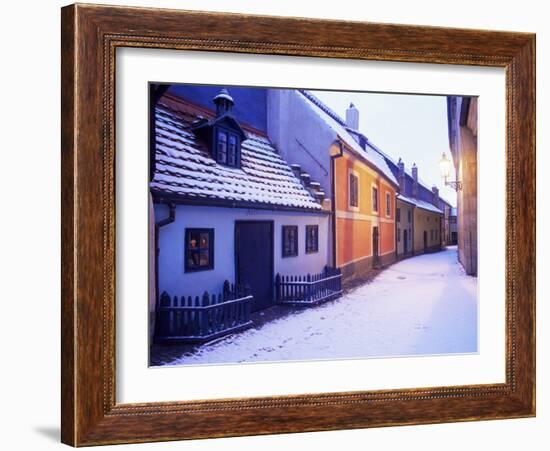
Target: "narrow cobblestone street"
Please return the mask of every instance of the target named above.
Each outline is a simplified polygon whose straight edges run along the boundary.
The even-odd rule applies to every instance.
[[[422,255],[401,261],[384,270],[370,282],[352,290],[337,300],[315,308],[311,308],[211,344],[190,355],[183,355],[170,364],[204,364],[271,361],[399,356],[477,352],[477,304],[476,299],[477,279],[466,275],[456,256],[456,247],[451,247],[441,252]]]

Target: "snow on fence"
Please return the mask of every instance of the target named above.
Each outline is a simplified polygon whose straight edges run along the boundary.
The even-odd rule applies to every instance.
[[[194,298],[190,296],[172,297],[164,291],[160,297],[160,304],[157,311],[155,342],[160,343],[172,342],[189,343],[199,343],[208,341],[249,327],[252,323],[250,316],[253,298],[248,287],[237,287],[226,280],[223,286],[223,293],[216,295],[211,295],[207,292]]]
[[[304,276],[281,275],[277,274],[275,280],[276,299],[279,304],[304,305],[309,305],[316,304],[341,297],[342,291],[342,274],[340,269],[326,266],[321,273],[312,275],[308,274]]]

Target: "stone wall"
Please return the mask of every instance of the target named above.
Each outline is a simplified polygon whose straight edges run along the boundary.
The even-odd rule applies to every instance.
[[[449,138],[451,150],[458,180],[462,182],[462,186],[457,193],[457,207],[458,257],[468,275],[477,275],[478,256],[477,251],[477,138],[477,98],[448,97]]]

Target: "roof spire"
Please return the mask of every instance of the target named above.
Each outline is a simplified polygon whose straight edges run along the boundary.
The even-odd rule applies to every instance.
[[[231,111],[234,105],[234,101],[226,88],[222,88],[218,94],[214,97],[213,101],[216,105],[216,116],[220,116]]]

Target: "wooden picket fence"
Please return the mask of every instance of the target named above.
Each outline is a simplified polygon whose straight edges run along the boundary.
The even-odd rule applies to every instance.
[[[203,343],[225,335],[245,329],[252,324],[250,317],[253,298],[248,288],[237,287],[225,280],[222,293],[213,296],[206,292],[200,297],[171,296],[164,291],[160,297],[160,304],[157,309],[157,313],[155,329],[155,342],[160,343],[174,342],[183,343]]]
[[[312,275],[308,274],[304,276],[281,275],[277,274],[275,280],[275,287],[277,303],[281,304],[300,305],[304,306],[316,304],[335,299],[341,296],[342,292],[342,274],[340,269],[327,266],[321,273]]]

